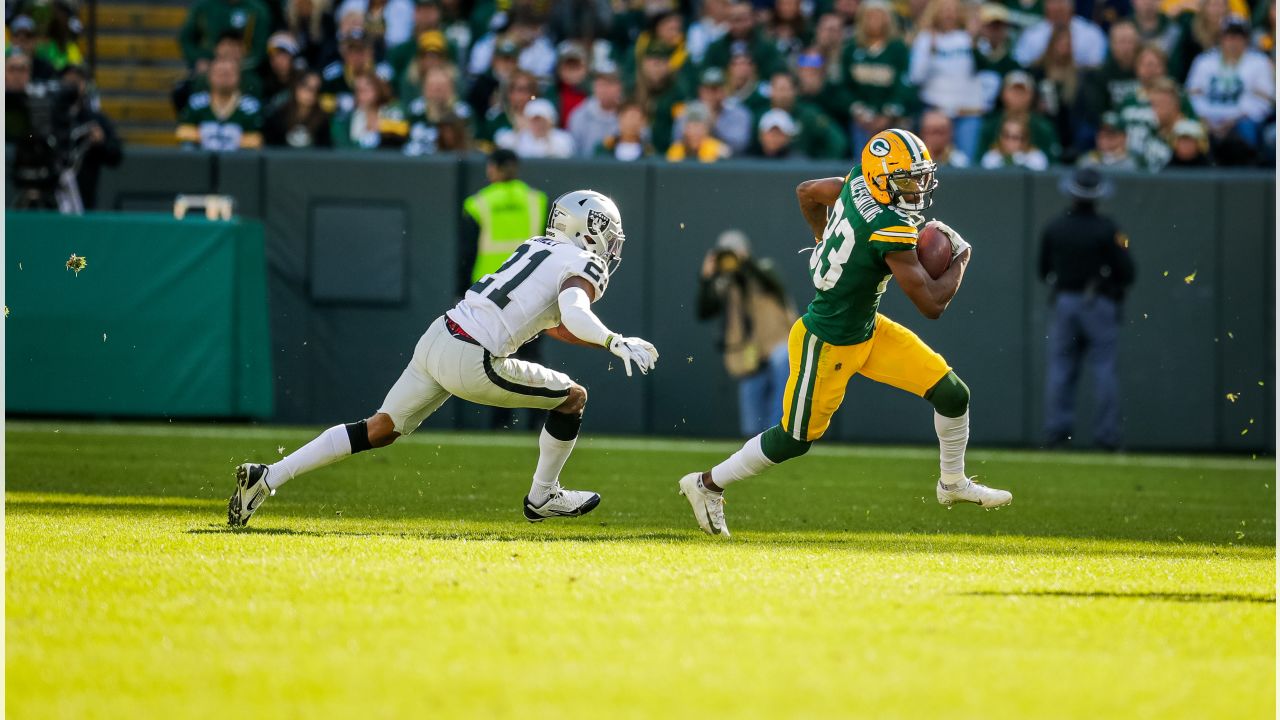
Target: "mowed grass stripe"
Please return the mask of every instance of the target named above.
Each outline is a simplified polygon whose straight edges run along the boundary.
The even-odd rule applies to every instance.
[[[306,442],[322,429],[292,426],[249,426],[172,424],[108,424],[85,422],[27,421],[8,421],[5,426],[8,433],[65,433],[80,435],[236,440],[257,441],[264,440]],[[1009,462],[1058,465],[1180,469],[1275,471],[1275,458],[1150,454],[1125,454],[976,449],[970,448],[968,459],[979,463],[997,459]],[[594,450],[669,453],[732,453],[741,447],[741,441],[666,438],[658,439],[611,436],[592,436],[588,428],[580,439],[578,447]],[[397,440],[396,445],[447,445],[461,447],[525,448],[536,445],[536,435],[528,432],[491,431],[487,432],[421,431]],[[867,446],[821,441],[815,444],[807,456],[917,460],[937,458],[937,449],[933,447],[898,446]]]

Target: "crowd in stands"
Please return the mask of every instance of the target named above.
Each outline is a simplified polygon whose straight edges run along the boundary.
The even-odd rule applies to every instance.
[[[422,155],[504,147],[527,157],[665,158],[670,161],[715,162],[739,157],[855,159],[871,134],[892,126],[915,129],[940,163],[957,166],[1044,168],[1058,163],[1158,170],[1167,166],[1275,164],[1275,0],[1235,0],[320,0],[196,0],[178,39],[191,73],[173,93],[180,141],[194,147],[223,150],[287,147],[328,147]]]

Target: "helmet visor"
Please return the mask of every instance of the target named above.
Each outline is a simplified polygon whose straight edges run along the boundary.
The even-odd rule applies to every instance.
[[[935,187],[934,180],[934,173],[930,171],[916,171],[907,175],[889,176],[889,185],[900,194],[915,194],[932,191]]]

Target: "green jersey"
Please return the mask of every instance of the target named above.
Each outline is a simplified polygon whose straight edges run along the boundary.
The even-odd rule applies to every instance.
[[[177,133],[180,141],[199,146],[200,149],[214,151],[233,151],[241,148],[245,136],[261,132],[263,121],[259,100],[250,96],[241,95],[227,116],[221,116],[214,110],[210,93],[202,92],[191,96],[185,109],[180,113]]]
[[[873,333],[880,300],[893,274],[884,257],[889,253],[915,249],[919,220],[896,208],[879,203],[872,195],[863,177],[860,165],[855,165],[848,176],[838,199],[829,212],[827,224],[810,260],[811,274],[817,293],[802,320],[809,331],[828,344],[845,346],[858,344],[870,339]]]

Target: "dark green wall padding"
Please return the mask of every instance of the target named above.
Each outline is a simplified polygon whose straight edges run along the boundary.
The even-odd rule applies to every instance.
[[[277,421],[322,424],[358,419],[376,409],[427,325],[453,302],[460,199],[484,183],[483,158],[408,159],[382,154],[273,152],[219,156],[187,152],[137,150],[116,170],[103,173],[101,198],[104,209],[147,207],[177,192],[215,190],[235,196],[240,212],[266,224]],[[1116,195],[1102,205],[1130,235],[1139,278],[1126,308],[1122,356],[1123,409],[1128,447],[1144,449],[1254,451],[1275,449],[1275,177],[1258,173],[1190,172],[1116,176]],[[591,390],[587,432],[733,437],[736,433],[736,396],[715,349],[716,325],[694,319],[696,280],[702,256],[723,230],[746,231],[759,255],[775,259],[799,308],[812,298],[804,250],[812,241],[796,208],[794,188],[801,179],[847,173],[846,166],[737,162],[706,166],[529,160],[521,176],[552,195],[586,186],[612,194],[623,213],[628,238],[622,266],[597,310],[610,327],[654,340],[663,356],[650,377],[626,379],[609,355],[547,342],[545,361],[575,376]],[[1057,189],[1059,174],[943,170],[931,217],[943,218],[974,243],[974,260],[959,295],[940,321],[924,320],[892,286],[882,308],[943,353],[972,390],[973,436],[976,444],[1035,445],[1041,434],[1047,292],[1033,276],[1041,227],[1067,204]],[[930,407],[919,398],[855,378],[828,437],[857,442],[934,442]],[[335,237],[329,219],[356,207],[378,228],[378,237]],[[427,424],[433,427],[482,427],[482,412],[455,400]],[[333,277],[376,256],[404,267],[359,271],[333,295]],[[1089,379],[1082,378],[1079,436],[1089,440]]]
[[[17,413],[173,417],[272,417],[274,401],[267,313],[263,228],[258,221],[175,220],[172,216],[98,213],[81,217],[8,212],[6,216],[6,401],[8,411]],[[87,258],[87,267],[77,275],[65,267],[72,252]]]

